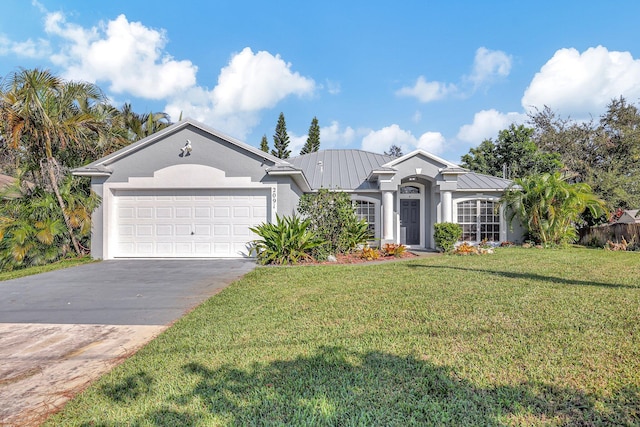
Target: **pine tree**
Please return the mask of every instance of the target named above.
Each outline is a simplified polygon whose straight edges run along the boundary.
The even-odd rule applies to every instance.
[[[284,115],[281,111],[278,120],[273,137],[274,143],[274,147],[271,151],[271,154],[277,157],[282,159],[286,159],[290,157],[291,152],[288,148],[290,140],[286,130],[286,124]]]
[[[269,153],[270,149],[269,148],[268,141],[266,135],[263,135],[262,140],[261,138],[260,149],[264,152]]]
[[[302,155],[307,154],[318,151],[320,147],[320,130],[317,119],[315,116],[312,120],[309,130],[307,140],[300,153]]]
[[[384,152],[385,155],[395,157],[402,157],[403,153],[401,147],[398,146],[394,144],[392,144],[389,149],[389,150]]]

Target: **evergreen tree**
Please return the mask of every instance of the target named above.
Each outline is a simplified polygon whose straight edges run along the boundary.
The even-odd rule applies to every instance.
[[[402,157],[403,155],[402,148],[394,144],[392,144],[389,149],[389,150],[384,152],[385,155],[395,157]]]
[[[271,151],[271,154],[277,157],[282,159],[286,159],[290,157],[291,152],[288,148],[290,140],[286,130],[286,124],[284,115],[281,111],[278,120],[273,137],[274,143],[274,147]]]
[[[307,154],[318,151],[320,147],[320,129],[318,123],[317,117],[313,117],[309,130],[307,140],[300,153],[302,155]]]
[[[260,149],[264,152],[269,153],[270,149],[269,148],[268,141],[266,135],[263,135],[262,140],[261,138]]]
[[[476,148],[472,148],[469,153],[462,156],[462,166],[476,172],[513,179],[543,173],[552,173],[560,170],[562,166],[560,155],[546,152],[540,149],[532,139],[534,129],[519,125],[512,124],[509,128],[500,131],[496,143],[490,139],[484,141]]]

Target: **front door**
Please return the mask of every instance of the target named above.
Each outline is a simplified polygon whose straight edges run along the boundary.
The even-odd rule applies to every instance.
[[[420,245],[420,199],[405,199],[400,201],[400,216],[401,234],[403,230],[405,234],[405,241],[401,243],[408,245]]]

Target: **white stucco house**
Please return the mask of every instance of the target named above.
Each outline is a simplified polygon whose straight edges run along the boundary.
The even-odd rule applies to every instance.
[[[185,119],[159,132],[74,171],[75,175],[90,176],[92,189],[103,198],[100,207],[94,212],[91,250],[93,258],[177,258],[242,257],[248,255],[248,243],[255,238],[249,227],[275,220],[275,215],[293,215],[301,195],[323,188],[346,191],[350,194],[359,216],[367,219],[380,242],[402,243],[413,248],[434,248],[433,225],[438,222],[455,222],[463,225],[465,241],[520,241],[520,235],[507,227],[504,214],[497,206],[497,201],[511,182],[505,179],[474,173],[422,150],[417,150],[398,158],[359,150],[326,150],[282,160],[191,119]]]

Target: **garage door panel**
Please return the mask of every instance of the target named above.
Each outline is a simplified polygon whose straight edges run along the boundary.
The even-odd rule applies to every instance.
[[[174,235],[174,229],[173,225],[169,224],[157,224],[156,227],[156,235],[160,237],[165,237]]]
[[[194,218],[203,219],[211,219],[212,217],[212,211],[211,207],[207,206],[196,206],[194,210]]]
[[[115,194],[116,231],[114,240],[110,244],[115,257],[237,257],[248,254],[248,242],[257,237],[248,229],[267,221],[269,209],[270,189],[237,189],[217,190],[158,190],[120,191]]]
[[[177,224],[175,227],[175,236],[190,236],[191,234],[191,225],[189,224]]]
[[[118,210],[118,217],[121,219],[125,219],[134,218],[135,216],[135,208],[131,207],[120,207]]]
[[[194,228],[194,235],[200,238],[204,237],[208,238],[213,236],[212,228],[213,228],[211,224],[196,224]]]
[[[178,219],[190,219],[192,216],[192,208],[190,207],[178,206],[175,209],[175,218]]]
[[[154,229],[153,225],[144,225],[140,224],[136,226],[136,236],[141,237],[150,237],[154,235]]]

